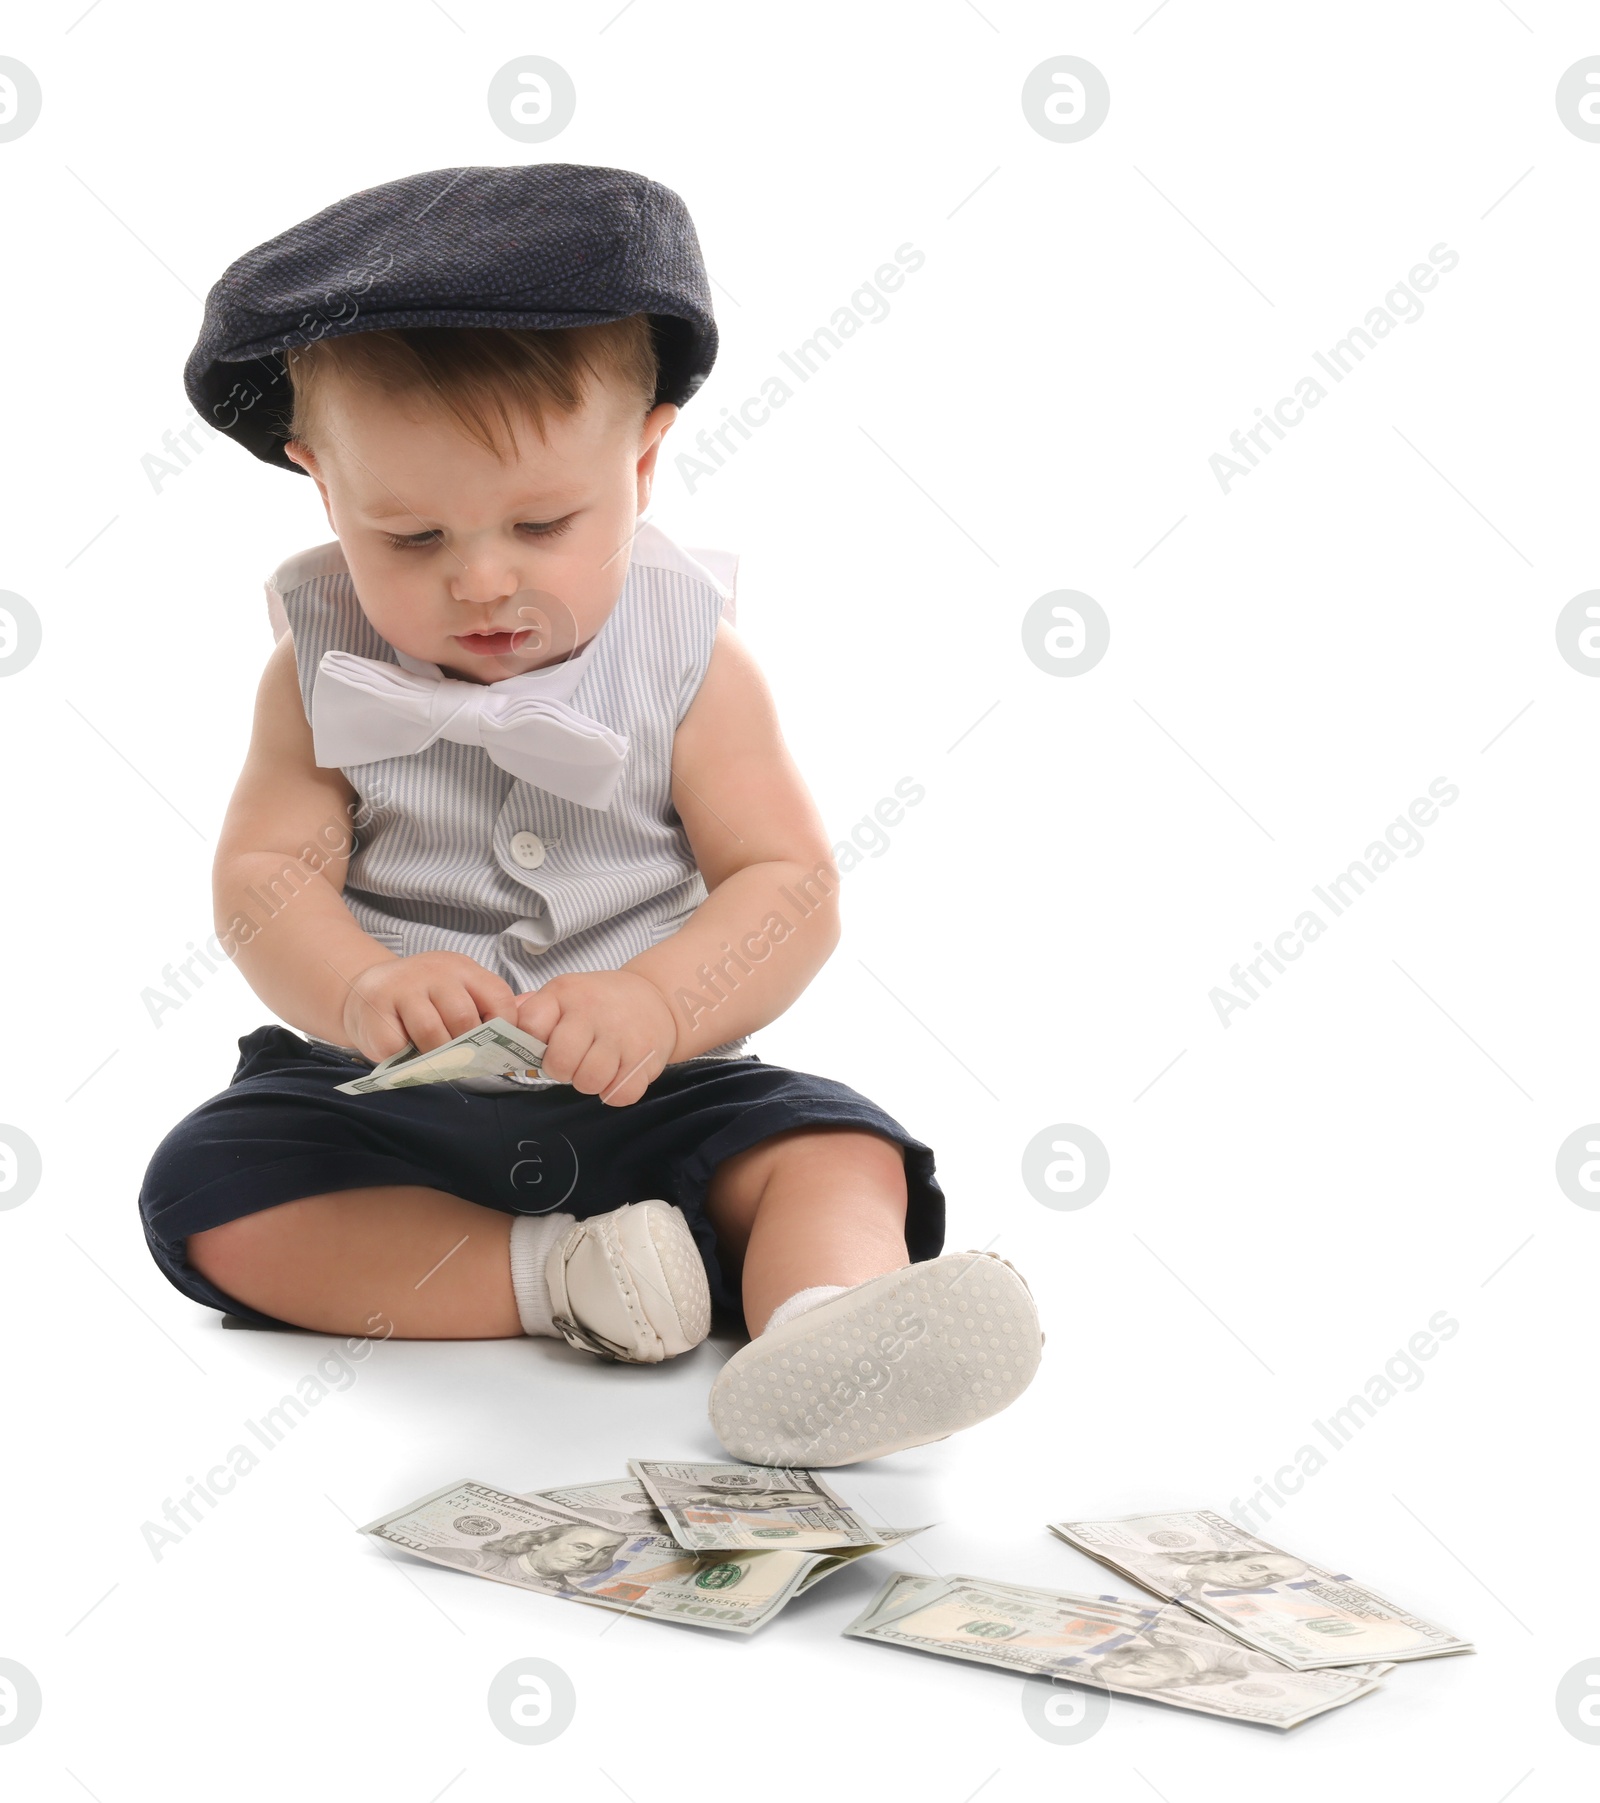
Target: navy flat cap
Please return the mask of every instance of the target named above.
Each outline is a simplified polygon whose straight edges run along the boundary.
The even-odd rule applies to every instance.
[[[202,329],[183,371],[186,392],[202,418],[270,464],[299,471],[283,453],[291,393],[281,353],[313,340],[357,331],[404,327],[555,328],[607,322],[642,312],[651,317],[661,373],[656,399],[681,405],[699,388],[714,364],[718,341],[705,269],[692,220],[678,194],[634,172],[575,164],[543,164],[517,168],[469,167],[424,172],[355,193],[243,255],[226,270],[207,295]]]

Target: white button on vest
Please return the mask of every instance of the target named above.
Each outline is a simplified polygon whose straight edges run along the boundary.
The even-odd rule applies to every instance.
[[[523,831],[512,836],[509,848],[514,861],[524,869],[535,869],[544,862],[546,854],[544,842],[536,833]]]

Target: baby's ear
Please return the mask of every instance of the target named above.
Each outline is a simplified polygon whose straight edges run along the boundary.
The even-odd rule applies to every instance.
[[[679,409],[673,403],[661,403],[652,409],[642,423],[640,433],[641,448],[636,467],[637,505],[641,513],[648,507],[656,464],[663,437],[678,416]]]

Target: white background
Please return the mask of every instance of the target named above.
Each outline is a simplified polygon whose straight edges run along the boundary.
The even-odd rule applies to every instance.
[[[44,618],[42,654],[0,687],[7,858],[1,1115],[42,1148],[38,1193],[0,1217],[6,1385],[1,1649],[43,1685],[40,1725],[0,1754],[19,1799],[314,1796],[668,1798],[833,1786],[847,1797],[1201,1799],[1247,1794],[1568,1798],[1593,1788],[1600,1757],[1557,1719],[1558,1679],[1600,1651],[1593,1570],[1592,1297],[1598,1218],[1557,1187],[1556,1148],[1594,1118],[1594,719],[1600,688],[1557,654],[1556,614],[1593,583],[1597,145],[1562,126],[1555,83],[1600,44],[1591,8],[1558,0],[1216,4],[1207,0],[846,6],[351,4],[304,9],[78,1],[13,9],[0,45],[43,83],[39,124],[0,150],[7,235],[5,541],[0,580]],[[653,516],[675,539],[742,553],[740,625],[769,673],[791,743],[838,838],[908,775],[928,793],[845,883],[846,939],[798,1006],[755,1038],[764,1057],[851,1082],[935,1147],[955,1248],[991,1244],[1028,1274],[1049,1332],[1040,1379],[1006,1416],[947,1442],[839,1475],[886,1518],[941,1522],[917,1547],[935,1569],[1131,1594],[1043,1531],[1046,1520],[1244,1499],[1441,1309],[1460,1329],[1266,1529],[1475,1640],[1476,1656],[1401,1668],[1380,1694],[1286,1736],[1128,1701],[1081,1746],[1036,1736],[1014,1677],[838,1638],[895,1560],[884,1555],[831,1580],[750,1641],[617,1618],[392,1558],[351,1527],[463,1475],[513,1489],[620,1474],[627,1456],[715,1457],[703,1399],[724,1345],[660,1370],[605,1368],[552,1343],[386,1344],[159,1563],[140,1531],[334,1345],[315,1336],[232,1333],[168,1286],[145,1252],[134,1201],[155,1142],[232,1073],[237,1038],[269,1017],[230,969],[154,1026],[142,994],[210,928],[209,867],[269,643],[260,582],[284,555],[330,536],[312,486],[217,440],[156,493],[140,461],[192,416],[179,379],[209,285],[240,253],[351,191],[429,168],[549,159],[638,168],[686,198],[715,283],[723,353],[679,425],[684,440],[745,399],[904,242],[927,263],[788,406],[694,493],[666,467]],[[1442,776],[1461,797],[1257,1002],[1222,1025],[1207,994]],[[1223,493],[1207,464],[1441,242],[1460,265],[1247,479]],[[578,1688],[574,1725],[538,1749],[504,1738],[485,1708],[490,1678],[523,1654],[554,1659]],[[578,86],[576,120],[552,143],[518,144],[488,114],[491,76],[527,53],[555,58]],[[1082,1210],[1044,1208],[1021,1180],[1023,1146],[1057,1123],[1088,1126],[1110,1149],[1110,1183]],[[1112,621],[1104,662],[1066,681],[1024,655],[1023,613],[1062,587],[1092,594]],[[1110,118],[1079,144],[1036,133],[1019,100],[1029,70],[1070,52],[1105,72]]]

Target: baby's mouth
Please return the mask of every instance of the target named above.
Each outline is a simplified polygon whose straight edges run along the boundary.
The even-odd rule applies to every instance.
[[[488,657],[507,655],[517,650],[532,634],[532,628],[507,631],[480,631],[467,634],[454,635],[457,643],[477,655]]]

